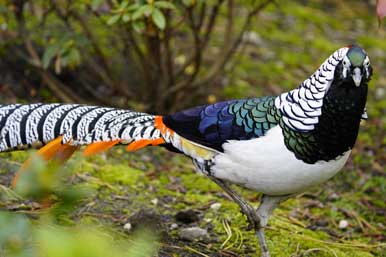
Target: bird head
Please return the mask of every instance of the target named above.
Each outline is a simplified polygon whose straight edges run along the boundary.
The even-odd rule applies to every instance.
[[[297,131],[309,131],[314,130],[319,121],[325,107],[338,104],[343,105],[347,105],[348,110],[360,112],[362,120],[367,118],[365,106],[367,95],[367,85],[371,78],[372,74],[372,68],[367,53],[359,46],[353,45],[338,49],[328,58],[322,64],[312,75],[300,84],[298,88],[282,94],[275,99],[275,105],[282,113],[284,122],[288,127]],[[342,106],[335,106],[339,109]],[[326,106],[325,102],[330,102]]]
[[[335,71],[335,77],[341,80],[342,84],[348,87],[359,87],[370,80],[372,75],[372,69],[369,58],[366,52],[360,47],[356,45],[352,45],[354,46],[349,46],[349,49],[346,54],[343,58],[338,64]]]

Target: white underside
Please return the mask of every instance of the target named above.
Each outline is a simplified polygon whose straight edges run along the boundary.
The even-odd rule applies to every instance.
[[[224,152],[216,156],[214,161],[215,165],[212,168],[213,176],[232,182],[268,195],[283,195],[301,192],[312,186],[319,184],[327,180],[333,176],[343,167],[347,160],[351,151],[347,151],[341,156],[334,160],[328,161],[320,161],[314,164],[309,164],[297,159],[293,153],[286,148],[282,132],[280,126],[276,126],[267,132],[266,136],[255,139],[242,141],[233,140],[223,144]]]

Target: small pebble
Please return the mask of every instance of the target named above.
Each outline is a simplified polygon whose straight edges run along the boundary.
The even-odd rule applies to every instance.
[[[328,200],[333,201],[341,199],[340,198],[340,196],[338,194],[334,193],[333,193],[328,196]]]
[[[197,227],[191,227],[189,228],[182,228],[179,232],[179,236],[183,239],[192,241],[198,239],[203,238],[208,236],[208,233],[206,229],[204,229]]]
[[[154,205],[157,205],[158,203],[158,199],[156,198],[154,200],[153,198],[150,202]]]
[[[130,232],[132,228],[132,224],[130,223],[126,223],[126,225],[125,223],[123,227],[125,231]]]
[[[177,228],[178,228],[178,224],[174,223],[173,223],[170,225],[170,229],[173,230]]]
[[[217,211],[218,210],[221,208],[221,203],[214,203],[210,205],[210,208]]]
[[[339,229],[346,229],[347,228],[349,224],[347,220],[340,220],[339,225],[338,224]]]

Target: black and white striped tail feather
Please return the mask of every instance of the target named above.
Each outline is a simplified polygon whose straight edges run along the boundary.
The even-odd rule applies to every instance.
[[[122,143],[129,143],[136,140],[143,139],[156,139],[162,136],[160,131],[154,127],[154,116],[144,113],[121,109],[73,104],[43,104],[40,103],[24,105],[20,104],[6,105],[0,105],[0,152],[33,147],[38,148],[46,144],[59,136],[63,136],[62,143],[69,143],[73,145],[84,145],[104,141],[110,141],[120,139]]]

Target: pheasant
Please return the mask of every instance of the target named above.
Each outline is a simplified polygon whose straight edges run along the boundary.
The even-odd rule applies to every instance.
[[[262,256],[267,257],[269,253],[264,234],[264,229],[272,212],[280,203],[312,186],[322,183],[336,174],[346,162],[355,143],[361,119],[367,119],[365,107],[368,83],[372,75],[372,68],[366,52],[358,46],[354,45],[338,49],[307,79],[295,89],[275,96],[224,101],[209,105],[200,106],[165,116],[153,115],[121,109],[73,104],[16,104],[0,106],[0,152],[9,151],[33,147],[41,149],[37,152],[46,160],[56,158],[64,162],[81,146],[86,146],[83,152],[85,156],[101,152],[119,144],[127,144],[127,151],[135,151],[147,146],[162,146],[169,150],[183,154],[191,158],[197,171],[205,175],[225,190],[238,205],[246,216],[252,228],[256,230]],[[263,193],[260,205],[256,210],[229,185],[236,184]]]

